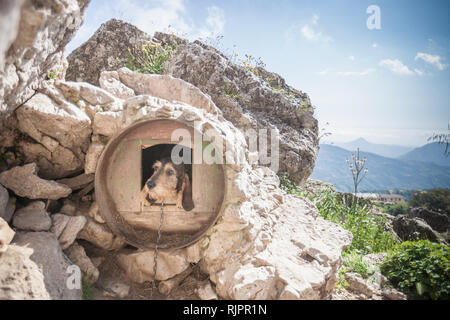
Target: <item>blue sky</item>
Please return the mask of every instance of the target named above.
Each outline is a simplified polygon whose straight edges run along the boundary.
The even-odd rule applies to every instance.
[[[173,31],[190,39],[224,36],[217,46],[228,53],[251,54],[260,57],[267,65],[267,69],[283,76],[290,85],[309,94],[321,126],[333,134],[324,141],[347,141],[361,137],[375,143],[397,144],[415,146],[424,145],[432,132],[445,131],[450,120],[450,1],[429,0],[348,0],[298,1],[292,0],[270,1],[242,0],[238,1],[190,0],[91,0],[87,10],[85,23],[68,46],[67,53],[80,45],[90,37],[101,24],[112,18],[124,19],[151,34],[156,30]],[[370,15],[365,10],[371,5],[378,5],[381,15],[381,30],[368,30],[366,23]]]

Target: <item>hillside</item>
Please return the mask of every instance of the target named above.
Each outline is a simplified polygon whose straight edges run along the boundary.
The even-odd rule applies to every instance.
[[[343,143],[339,142],[333,144],[339,147],[351,151],[355,151],[358,147],[362,151],[373,153],[382,156],[392,158],[396,158],[412,150],[414,148],[404,146],[394,145],[378,144],[372,143],[362,138],[355,139],[357,140]]]
[[[367,157],[367,166],[370,171],[359,187],[360,191],[382,190],[389,189],[404,189],[408,190],[415,189],[444,188],[450,188],[450,171],[448,167],[440,166],[430,163],[393,159],[362,151],[362,155]],[[320,180],[334,184],[339,191],[353,191],[352,177],[345,161],[346,158],[351,158],[351,152],[342,148],[325,144],[321,144],[320,149],[315,168],[310,178]]]
[[[410,161],[420,161],[425,162],[432,163],[443,166],[450,166],[450,157],[445,156],[445,145],[434,142],[415,149],[397,158],[400,159]]]

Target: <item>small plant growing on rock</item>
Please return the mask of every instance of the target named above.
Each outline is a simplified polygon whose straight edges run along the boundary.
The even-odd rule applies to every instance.
[[[223,90],[222,89],[223,94],[234,99],[239,99],[242,97],[237,93],[231,88],[230,89],[228,82]]]
[[[381,272],[398,288],[402,291],[418,297],[436,299],[450,299],[450,249],[448,246],[431,242],[427,240],[422,240],[413,242],[407,241],[398,245],[389,253],[387,258],[380,267]]]
[[[356,272],[361,275],[364,279],[366,279],[376,271],[367,263],[363,260],[363,256],[359,254],[356,252],[348,252],[350,253],[345,253],[343,256],[343,264],[347,267],[352,271]]]
[[[56,70],[47,74],[47,80],[54,79],[56,79],[60,71],[59,69]]]
[[[132,48],[128,48],[129,54],[128,52],[127,60],[123,65],[133,71],[141,73],[162,74],[164,70],[163,69],[164,63],[172,58],[173,54],[176,50],[176,46],[172,44],[151,43],[148,41],[140,45],[136,45],[136,46]]]

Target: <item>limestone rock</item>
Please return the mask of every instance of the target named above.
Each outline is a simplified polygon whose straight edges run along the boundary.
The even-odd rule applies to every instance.
[[[407,300],[407,295],[395,289],[391,288],[384,288],[382,291],[383,296],[390,300]]]
[[[116,250],[122,248],[125,244],[123,239],[113,234],[111,231],[106,225],[97,223],[92,218],[88,218],[86,223],[82,230],[78,233],[77,238],[82,239],[88,241],[101,248],[107,250]]]
[[[21,209],[17,210],[14,216],[13,221],[13,226],[21,230],[32,231],[48,231],[52,225],[51,219],[48,213],[45,209],[45,203],[41,201],[36,201],[31,203],[27,206]]]
[[[62,233],[67,225],[71,217],[63,214],[54,214],[51,216],[52,224],[50,231],[57,237],[55,238],[59,238]]]
[[[135,91],[125,85],[121,82],[117,71],[105,71],[100,74],[99,83],[101,88],[109,92],[115,96],[121,99],[125,99],[130,98],[135,96]]]
[[[215,49],[199,42],[179,44],[173,58],[167,62],[164,69],[166,73],[191,83],[210,96],[218,108],[222,110],[225,118],[230,121],[239,129],[243,131],[250,129],[273,129],[279,133],[280,172],[287,172],[295,182],[302,183],[312,172],[318,151],[318,128],[317,121],[313,116],[314,111],[308,95],[287,85],[281,77],[262,68],[256,69],[259,76],[245,68],[234,63]],[[173,36],[156,32],[154,38],[166,43],[173,41]],[[239,95],[239,99],[230,98],[223,93],[226,88],[230,88]]]
[[[86,281],[90,284],[97,282],[99,275],[99,270],[95,267],[82,246],[75,242],[69,247],[65,251],[69,259],[75,264],[80,267],[81,271],[84,273]]]
[[[246,186],[247,200],[238,207],[230,207],[224,211],[222,220],[212,229],[209,242],[203,252],[203,266],[216,286],[218,295],[226,299],[325,299],[330,296],[337,279],[337,271],[341,265],[341,251],[351,243],[352,235],[334,224],[319,217],[315,207],[309,201],[288,195],[283,195],[281,203],[276,197],[271,197],[269,192],[277,182],[272,171],[264,167],[252,171],[252,178],[243,178],[252,183]],[[225,224],[237,226],[223,228]]]
[[[153,280],[154,256],[154,250],[137,250],[139,251],[124,249],[117,254],[116,259],[118,264],[134,282],[140,283]],[[156,275],[156,280],[167,280],[186,270],[189,266],[186,256],[185,250],[175,250],[173,251],[159,251],[157,259],[158,259]]]
[[[44,281],[44,276],[39,265],[30,258],[33,253],[33,249],[23,246],[13,244],[8,247],[5,253],[0,254],[0,300],[29,300],[33,299],[40,300],[49,300],[51,297]]]
[[[101,215],[97,202],[94,201],[91,205],[88,212],[88,215],[97,222],[101,224],[103,224],[106,222],[102,215]]]
[[[84,227],[87,221],[84,216],[74,216],[72,217],[61,214],[53,214],[52,219],[53,223],[50,231],[54,233],[58,240],[63,250],[67,249],[75,240],[78,234]]]
[[[349,272],[345,274],[345,278],[346,280],[349,284],[349,289],[353,291],[356,291],[362,293],[368,297],[369,299],[377,295],[382,295],[382,294],[379,287],[374,283],[368,280],[363,279],[358,273],[350,272]]]
[[[105,70],[110,71],[115,70],[123,66],[123,62],[127,60],[128,48],[131,48],[145,40],[150,41],[151,37],[133,26],[120,20],[112,19],[106,23],[102,24],[92,37],[80,47],[73,51],[67,58],[70,62],[66,77],[67,80],[76,81],[85,81],[98,86],[99,82],[100,72]],[[87,60],[91,63],[86,64]]]
[[[45,287],[52,300],[63,300],[82,299],[82,294],[81,289],[70,289],[67,285],[68,279],[71,274],[67,272],[69,267],[72,264],[63,253],[55,236],[49,232],[18,232],[15,237],[13,243],[18,246],[31,248],[32,250],[31,260],[37,264],[42,271]]]
[[[86,155],[85,168],[85,173],[88,174],[95,173],[95,172],[97,165],[98,160],[105,146],[103,144],[95,142],[90,145]]]
[[[423,220],[419,218],[408,218],[404,216],[397,216],[393,221],[393,229],[402,241],[416,241],[422,239],[427,239],[434,242],[445,242],[439,234],[435,231]]]
[[[71,178],[67,178],[58,180],[55,181],[58,183],[63,184],[74,190],[72,191],[81,189],[85,187],[90,183],[94,181],[95,176],[92,174],[87,174],[85,173]]]
[[[279,187],[280,182],[275,173],[266,167],[250,166],[248,162],[249,154],[243,133],[222,117],[222,113],[208,96],[190,84],[166,75],[136,74],[125,68],[117,70],[119,80],[138,95],[124,100],[124,110],[97,112],[94,117],[94,138],[99,134],[113,136],[128,125],[142,120],[163,118],[196,120],[198,130],[214,130],[234,143],[227,143],[227,151],[231,158],[240,160],[224,167],[226,179],[226,192],[221,217],[205,237],[181,253],[169,250],[163,254],[186,257],[180,261],[198,262],[214,283],[219,296],[226,299],[326,299],[330,297],[341,265],[341,253],[351,242],[352,235],[338,226],[319,217],[316,207],[309,201],[285,194]],[[151,251],[140,250],[134,251],[127,250],[120,253],[118,260],[129,276],[135,281],[141,282],[152,279]],[[99,229],[103,226],[91,220],[84,228]],[[182,271],[181,267],[171,271],[171,277]],[[91,242],[99,232],[92,232],[89,237]],[[78,238],[87,238],[82,230]],[[102,76],[107,80],[109,73],[104,72]]]
[[[12,196],[10,196],[5,210],[3,214],[3,219],[8,223],[10,223],[12,219],[13,215],[15,211],[16,205],[16,198]]]
[[[132,90],[137,96],[144,92],[170,101],[154,88],[137,80],[129,81],[126,74],[119,72],[106,73],[100,78],[101,71],[113,71],[123,66],[118,61],[125,60],[130,48],[145,41],[150,41],[166,43],[177,42],[177,49],[172,59],[168,61],[164,67],[164,73],[185,80],[206,93],[223,113],[224,118],[230,121],[243,132],[249,129],[272,129],[279,133],[280,161],[280,171],[286,171],[298,183],[303,182],[312,172],[318,151],[318,128],[317,121],[313,116],[313,107],[307,95],[287,85],[282,77],[258,67],[257,75],[243,67],[234,63],[215,49],[197,41],[192,43],[175,36],[156,32],[153,38],[127,23],[114,19],[103,24],[89,40],[69,56],[68,79],[98,84],[99,76],[102,88],[121,98],[126,98],[132,95]],[[111,131],[118,130],[121,118],[121,114],[108,112],[99,114],[97,121],[103,125],[94,126],[94,131],[103,135],[111,136]],[[224,94],[225,88],[230,88],[239,96],[238,100]],[[187,95],[183,92],[175,91],[162,86],[161,90],[169,92],[172,99],[176,94]],[[143,75],[134,76],[134,78],[149,79]]]
[[[50,84],[46,86],[47,94],[39,93],[36,94],[15,112],[18,122],[18,130],[32,138],[36,143],[21,141],[18,151],[24,155],[25,161],[29,162],[33,161],[38,164],[42,177],[51,179],[64,177],[81,170],[84,166],[84,157],[90,141],[91,129],[91,121],[87,115],[77,106],[65,100],[64,96],[60,93],[52,93],[59,90]]]
[[[212,286],[210,281],[208,279],[206,282],[202,284],[196,289],[196,293],[198,297],[202,300],[218,300],[217,294],[216,293]]]
[[[73,36],[84,20],[84,12],[89,0],[57,0],[53,1],[39,0],[22,0],[18,1],[2,1],[0,12],[0,31],[3,36],[0,41],[0,120],[4,119],[20,105],[33,95],[40,82],[52,73],[57,77],[64,78],[67,63],[64,57],[63,49]]]
[[[0,217],[0,254],[6,251],[10,242],[11,242],[15,234],[15,233],[9,226],[7,222]]]
[[[102,286],[107,290],[104,291],[104,295],[109,296],[118,297],[116,298],[125,299],[129,294],[130,290],[130,286],[122,282],[118,281],[110,281],[106,284]]]
[[[25,165],[13,168],[0,174],[0,182],[7,188],[11,190],[17,195],[31,199],[49,199],[56,200],[68,196],[72,191],[69,187],[59,184],[54,181],[46,180],[42,179],[37,176],[37,167],[35,163]]]
[[[8,191],[0,184],[0,218],[5,218],[6,216],[6,210],[8,205],[9,197]]]
[[[450,231],[450,216],[443,213],[435,212],[431,210],[424,208],[412,208],[408,214],[408,218],[420,218],[424,220],[432,229],[438,232],[446,232]]]

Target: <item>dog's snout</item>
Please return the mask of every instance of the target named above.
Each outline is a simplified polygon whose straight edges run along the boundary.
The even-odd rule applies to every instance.
[[[150,181],[148,182],[147,183],[147,187],[150,189],[154,188],[156,185],[154,181]]]

